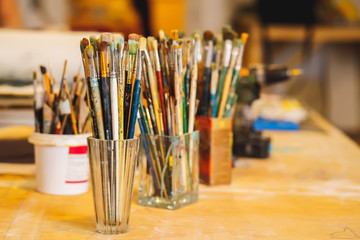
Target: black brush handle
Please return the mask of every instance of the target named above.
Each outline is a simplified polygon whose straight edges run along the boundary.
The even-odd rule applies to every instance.
[[[207,117],[208,115],[209,98],[210,94],[210,86],[211,72],[211,68],[209,67],[205,67],[203,73],[203,93],[201,107],[201,113],[202,115]]]
[[[102,92],[101,99],[103,116],[104,126],[104,131],[105,139],[107,140],[111,140],[112,138],[112,131],[111,116],[110,93],[109,82],[109,78],[105,77],[107,78],[102,78],[102,85],[101,83]]]

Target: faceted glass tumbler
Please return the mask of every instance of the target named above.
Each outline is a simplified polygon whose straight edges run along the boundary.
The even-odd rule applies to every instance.
[[[88,145],[90,166],[96,219],[96,227],[98,232],[106,234],[115,234],[127,232],[129,223],[131,204],[134,182],[134,176],[138,158],[140,139],[136,137],[132,139],[122,140],[102,140],[89,137],[87,139]]]
[[[139,165],[139,178],[138,201],[139,205],[168,209],[177,209],[195,202],[198,200],[199,164],[199,131],[177,136],[141,135],[141,139]]]

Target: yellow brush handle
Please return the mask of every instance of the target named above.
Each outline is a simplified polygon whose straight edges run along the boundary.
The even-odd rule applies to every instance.
[[[218,115],[219,118],[222,118],[224,114],[226,103],[229,93],[231,83],[232,75],[232,69],[228,69],[230,70],[228,71],[225,79],[225,82],[221,99]]]

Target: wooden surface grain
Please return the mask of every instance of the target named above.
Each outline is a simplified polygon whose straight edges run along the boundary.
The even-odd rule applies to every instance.
[[[75,196],[52,196],[35,192],[34,165],[29,165],[18,167],[7,164],[0,165],[0,238],[9,239],[318,239],[360,239],[360,147],[313,112],[312,117],[321,130],[303,130],[296,132],[269,132],[265,134],[272,137],[272,157],[267,160],[242,159],[235,162],[237,167],[233,169],[232,184],[212,187],[201,185],[198,203],[173,211],[139,206],[136,202],[136,189],[132,206],[129,232],[121,235],[103,235],[95,232],[95,219],[91,192]]]

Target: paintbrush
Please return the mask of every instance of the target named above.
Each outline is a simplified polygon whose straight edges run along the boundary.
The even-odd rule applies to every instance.
[[[176,119],[175,117],[176,123],[176,135],[180,137],[183,133],[182,117],[181,112],[181,106],[182,102],[181,97],[181,92],[180,87],[181,89],[180,83],[181,85],[180,78],[178,62],[178,49],[179,47],[177,43],[173,43],[172,48],[174,52],[174,83],[175,103],[175,111]]]
[[[131,110],[129,122],[129,128],[128,139],[132,139],[134,136],[135,126],[137,113],[138,111],[139,100],[141,92],[141,83],[142,71],[141,73],[142,67],[142,54],[146,48],[146,38],[142,37],[140,37],[139,42],[139,47],[137,51],[136,59],[136,63],[134,68],[135,72],[135,82],[134,80],[132,95]]]
[[[211,82],[210,87],[210,98],[211,112],[211,116],[212,118],[216,118],[217,117],[216,113],[216,98],[217,86],[219,75],[220,68],[221,54],[222,53],[221,48],[221,43],[222,42],[218,41],[215,48],[215,60],[212,64]]]
[[[241,42],[242,42],[236,62],[229,92],[228,97],[226,103],[224,116],[222,117],[230,117],[232,114],[233,107],[235,100],[235,96],[236,90],[241,68],[243,55],[244,49],[244,47],[246,43],[248,38],[248,34],[246,33],[242,33],[241,36]]]
[[[107,140],[111,140],[112,138],[112,123],[111,114],[110,101],[110,97],[109,80],[107,76],[107,67],[108,63],[105,57],[105,50],[107,46],[107,42],[103,41],[99,44],[100,57],[101,75],[101,99],[102,109],[104,128],[105,139]]]
[[[236,33],[232,31],[224,31],[223,36],[224,41],[223,58],[222,67],[219,81],[218,81],[216,97],[216,114],[214,115],[218,116],[218,112],[222,95],[224,85],[227,72],[229,67],[231,55],[232,44],[232,40],[236,37]]]
[[[162,121],[162,119],[160,119],[159,113],[161,110],[160,106],[159,108],[159,103],[158,88],[155,74],[154,74],[149,55],[147,50],[145,48],[144,53],[145,57],[145,61],[147,65],[147,67],[149,82],[152,98],[153,105],[154,109],[156,123],[158,132],[161,133],[161,126],[160,121]]]
[[[47,101],[50,106],[52,104],[50,100],[51,90],[50,81],[49,76],[47,72],[46,67],[45,67],[41,65],[40,68],[40,70],[42,74],[44,81],[46,92],[47,100],[49,101]]]
[[[166,136],[167,134],[167,126],[166,122],[165,99],[164,101],[165,95],[164,97],[163,83],[161,69],[159,56],[158,51],[158,44],[157,40],[153,39],[151,43],[150,41],[149,47],[150,45],[150,54],[152,51],[155,63],[155,69],[157,77],[158,83],[157,81],[158,85],[160,98],[160,104],[162,116],[162,121],[164,128],[164,132]]]
[[[65,76],[67,63],[67,60],[65,60],[64,65],[62,76],[61,82],[60,84],[59,95],[57,99],[54,104],[53,110],[54,112],[54,116],[52,120],[51,131],[51,133],[54,133],[55,131],[58,118],[58,108],[59,102],[61,98],[62,94],[62,90],[64,85]]]
[[[124,100],[125,80],[125,59],[124,55],[127,43],[118,42],[117,44],[118,58],[118,62],[119,68],[117,81],[118,87],[118,114],[119,120],[118,118],[119,126],[119,139],[122,140],[124,139],[124,123],[123,125],[124,117]]]
[[[211,65],[213,53],[213,33],[210,31],[205,31],[203,35],[204,41],[204,56],[203,60],[204,60],[203,78],[202,82],[203,86],[203,91],[201,105],[201,109],[200,114],[207,117],[208,116],[209,98],[210,89],[211,71]]]
[[[91,98],[93,109],[90,109],[90,111],[94,111],[95,120],[94,118],[93,121],[97,123],[98,131],[98,137],[101,139],[105,139],[104,128],[103,119],[101,99],[98,81],[94,59],[95,53],[94,49],[92,45],[89,45],[85,50],[88,58],[89,78],[89,84],[88,88],[90,89],[91,93]]]
[[[36,71],[33,71],[33,77],[34,97],[34,101],[33,105],[35,122],[35,132],[40,132],[39,114],[40,104],[39,99],[38,95],[39,96],[37,88],[38,88],[37,83],[37,75]],[[41,97],[40,98],[41,100]]]
[[[138,47],[139,35],[135,34],[129,34],[128,39],[128,47],[129,47],[127,63],[128,70],[127,74],[127,78],[125,86],[124,99],[124,128],[125,138],[127,137],[129,128],[129,119],[131,111],[131,104],[132,86],[132,82],[134,75],[134,68],[137,50]]]
[[[117,75],[116,62],[115,47],[115,43],[113,40],[110,44],[111,57],[110,66],[110,90],[111,108],[112,128],[112,139],[115,140],[119,140],[119,127],[118,120],[119,122],[119,117],[118,112],[119,114],[118,105],[118,96]]]
[[[238,54],[239,56],[240,47],[242,43],[240,39],[235,39],[233,42],[233,47],[231,53],[231,58],[230,63],[224,82],[223,90],[221,94],[221,99],[219,108],[218,113],[218,117],[221,118],[223,117],[225,109],[225,107],[229,92],[234,69],[236,62]]]
[[[198,66],[197,62],[198,60],[196,56],[193,57],[193,62],[191,72],[191,82],[190,91],[189,110],[189,115],[188,120],[189,122],[188,127],[188,131],[189,133],[193,132],[194,128],[195,116],[196,112],[195,110],[196,98],[197,80],[198,70]],[[194,53],[196,53],[200,47],[200,43],[199,41],[200,37],[199,34],[195,34],[194,37],[195,40]]]

